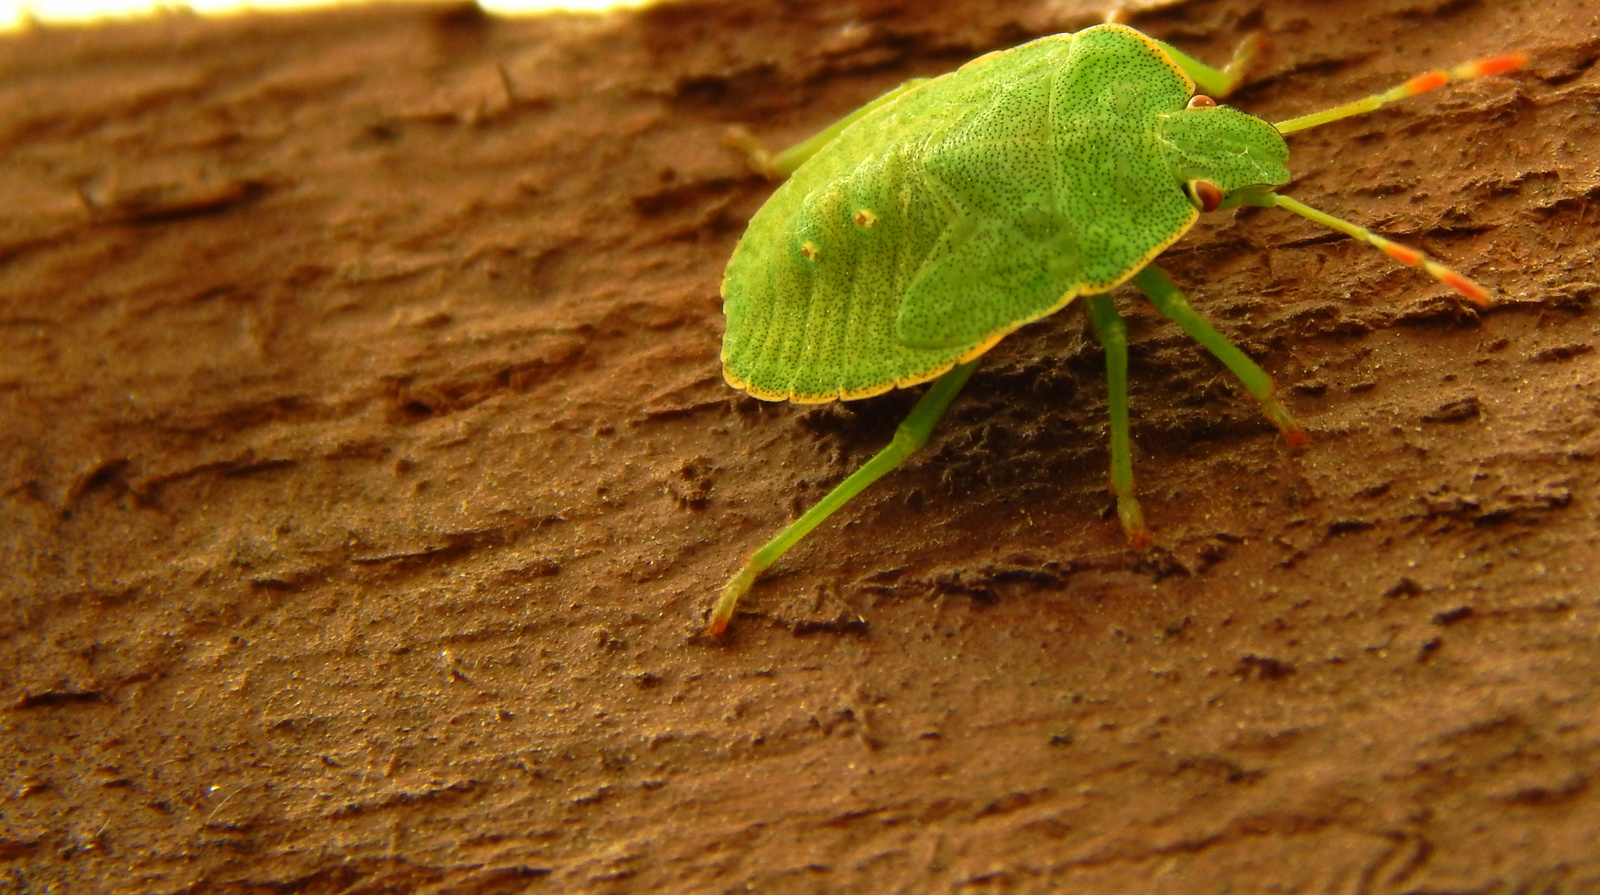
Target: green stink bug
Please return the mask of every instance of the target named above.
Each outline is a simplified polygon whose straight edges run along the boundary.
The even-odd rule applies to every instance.
[[[1248,41],[1225,70],[1213,69],[1123,24],[1106,24],[985,55],[944,76],[904,84],[771,161],[772,170],[788,177],[752,220],[728,264],[722,286],[727,325],[722,354],[726,379],[759,399],[805,402],[849,400],[934,380],[888,446],[752,556],[724,587],[707,630],[720,635],[754,579],[831,513],[919,448],[985,353],[1007,334],[1082,297],[1106,356],[1111,424],[1111,483],[1123,528],[1136,546],[1149,538],[1134,492],[1128,431],[1125,327],[1105,292],[1128,281],[1236,374],[1292,445],[1307,437],[1275,396],[1271,378],[1190,308],[1181,292],[1150,262],[1209,211],[1248,205],[1287,209],[1380,248],[1398,261],[1417,266],[1478,305],[1490,301],[1484,289],[1421,254],[1272,191],[1290,181],[1283,134],[1338,120],[1454,81],[1515,70],[1526,58],[1516,53],[1422,75],[1379,95],[1274,125],[1213,101],[1234,89],[1253,45]]]

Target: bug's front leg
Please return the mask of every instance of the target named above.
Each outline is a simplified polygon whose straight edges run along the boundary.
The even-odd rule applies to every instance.
[[[1196,60],[1174,47],[1162,41],[1156,41],[1195,82],[1200,93],[1216,99],[1226,98],[1242,83],[1251,61],[1265,45],[1265,39],[1258,33],[1252,33],[1244,38],[1236,48],[1232,58],[1226,66],[1219,70]]]
[[[1133,276],[1131,281],[1147,296],[1160,313],[1175,322],[1233,372],[1250,393],[1260,401],[1263,412],[1292,446],[1301,446],[1309,441],[1307,434],[1277,398],[1272,378],[1230,341],[1193,310],[1182,293],[1163,272],[1152,265],[1148,265]]]

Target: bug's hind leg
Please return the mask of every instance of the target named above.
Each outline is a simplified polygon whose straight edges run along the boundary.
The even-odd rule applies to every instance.
[[[1265,46],[1265,39],[1258,33],[1252,33],[1244,38],[1236,48],[1233,56],[1224,68],[1219,70],[1198,61],[1165,42],[1156,41],[1195,82],[1199,93],[1218,99],[1226,98],[1242,83],[1252,60]]]
[[[1116,499],[1118,515],[1127,536],[1133,545],[1140,548],[1150,545],[1150,536],[1134,492],[1129,425],[1127,378],[1128,356],[1126,326],[1107,295],[1094,295],[1085,298],[1088,314],[1097,338],[1105,350],[1110,424],[1111,486]]]
[[[1308,442],[1308,436],[1277,398],[1272,378],[1191,308],[1180,290],[1156,266],[1148,265],[1133,276],[1132,281],[1164,316],[1174,321],[1232,371],[1250,393],[1260,401],[1264,413],[1291,445],[1300,446]]]
[[[785,179],[817,152],[837,137],[844,129],[873,110],[930,79],[914,78],[907,81],[844,116],[813,136],[778,153],[771,152],[746,128],[739,126],[729,127],[723,138],[724,144],[746,154],[751,168],[757,172],[772,179]]]
[[[837,486],[818,503],[754,553],[724,587],[709,620],[707,631],[712,636],[720,635],[729,623],[739,599],[753,584],[757,577],[814,528],[868,486],[900,465],[908,457],[926,443],[934,427],[976,368],[980,361],[974,360],[955,367],[937,379],[898,428],[890,443]]]

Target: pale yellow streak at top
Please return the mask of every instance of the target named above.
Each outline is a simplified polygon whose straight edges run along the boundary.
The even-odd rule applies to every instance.
[[[191,11],[206,16],[220,16],[235,12],[267,10],[291,10],[340,5],[342,0],[190,0],[180,3],[157,0],[0,0],[0,33],[23,28],[31,21],[47,24],[90,24],[119,19],[133,19],[152,16],[165,12]],[[601,12],[646,5],[651,0],[480,0],[480,5],[489,13],[512,16],[551,11]]]

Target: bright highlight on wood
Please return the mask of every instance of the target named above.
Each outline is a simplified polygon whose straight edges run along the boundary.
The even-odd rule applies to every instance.
[[[0,32],[20,30],[37,22],[52,25],[101,23],[117,19],[149,18],[169,14],[176,10],[214,17],[266,11],[289,12],[338,5],[342,0],[183,0],[176,2],[169,0],[0,0]],[[489,14],[512,17],[557,12],[600,13],[643,6],[651,0],[485,0],[479,5]]]
[[[720,636],[756,579],[821,522],[921,447],[988,349],[1014,330],[1082,298],[1105,355],[1110,423],[1110,485],[1122,527],[1134,547],[1148,546],[1151,536],[1135,494],[1129,426],[1126,328],[1107,292],[1129,282],[1233,373],[1291,445],[1305,445],[1309,437],[1278,398],[1271,377],[1191,308],[1181,291],[1152,262],[1205,212],[1247,205],[1282,208],[1374,246],[1402,264],[1418,268],[1478,305],[1490,303],[1489,291],[1422,253],[1273,191],[1290,180],[1283,134],[1332,122],[1457,81],[1509,72],[1526,65],[1525,54],[1507,54],[1421,75],[1383,93],[1274,125],[1215,102],[1237,86],[1260,39],[1247,39],[1224,69],[1213,69],[1124,25],[1108,24],[985,55],[942,77],[908,82],[781,154],[767,154],[744,132],[730,135],[760,171],[789,178],[754,217],[727,267],[722,288],[727,324],[722,355],[726,380],[760,399],[811,402],[853,399],[932,381],[889,445],[750,557],[721,590],[706,631]]]

